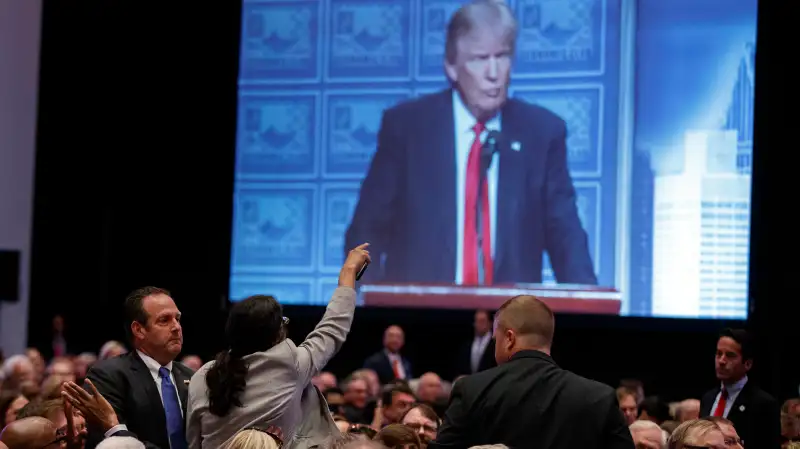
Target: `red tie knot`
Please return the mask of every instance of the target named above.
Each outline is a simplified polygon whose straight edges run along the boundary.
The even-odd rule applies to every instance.
[[[473,129],[474,133],[478,136],[485,130],[485,124],[481,122],[476,122],[472,129]]]

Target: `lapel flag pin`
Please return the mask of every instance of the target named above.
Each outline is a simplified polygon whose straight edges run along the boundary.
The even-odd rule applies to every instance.
[[[739,408],[740,411],[743,412],[745,411],[745,406],[743,405],[742,404]]]
[[[521,149],[521,143],[518,141],[513,141],[511,144],[511,149],[516,152],[519,152]]]

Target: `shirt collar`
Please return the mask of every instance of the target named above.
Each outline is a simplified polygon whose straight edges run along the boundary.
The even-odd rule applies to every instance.
[[[472,132],[473,127],[477,121],[462,100],[460,95],[456,89],[452,89],[453,107],[455,118],[455,126],[458,132]],[[500,125],[501,121],[500,114],[499,111],[494,117],[485,123],[486,130],[500,130]]]
[[[156,360],[149,356],[138,350],[136,352],[151,372],[152,373],[158,374],[159,370],[162,366]],[[172,369],[172,360],[167,365],[163,366],[171,373]]]
[[[744,388],[749,378],[745,375],[742,379],[732,384],[728,385],[722,384],[725,389],[729,395],[738,393]]]

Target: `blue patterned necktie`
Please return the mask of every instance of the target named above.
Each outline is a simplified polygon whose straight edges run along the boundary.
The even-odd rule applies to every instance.
[[[168,433],[171,449],[187,449],[188,446],[185,438],[184,427],[184,423],[176,389],[171,380],[170,376],[170,372],[165,366],[158,369],[161,380],[161,389]]]

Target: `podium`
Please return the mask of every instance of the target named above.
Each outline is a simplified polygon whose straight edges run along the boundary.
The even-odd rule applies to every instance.
[[[506,300],[518,295],[532,295],[542,300],[556,313],[619,315],[621,306],[621,297],[619,292],[613,288],[581,285],[565,285],[522,284],[487,286],[467,286],[447,284],[399,284],[378,283],[361,285],[359,292],[362,305],[369,307],[435,308],[440,309],[484,309],[497,310]]]

